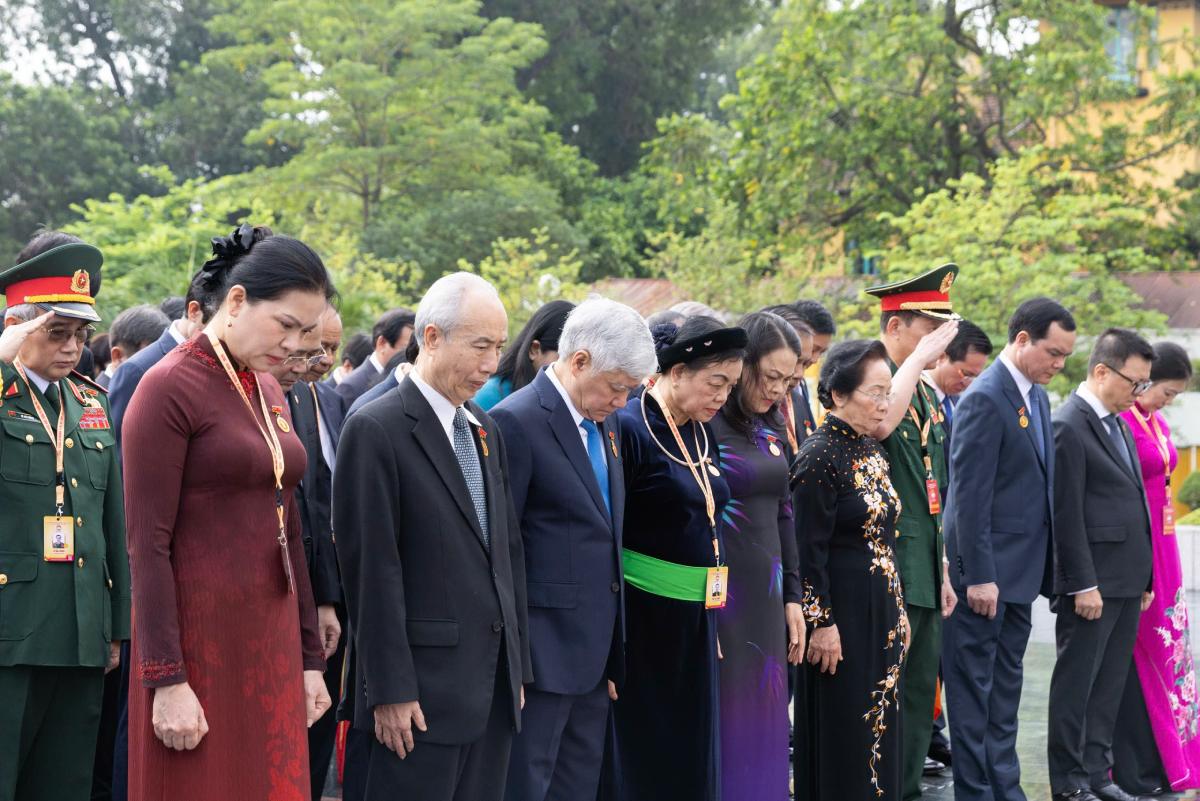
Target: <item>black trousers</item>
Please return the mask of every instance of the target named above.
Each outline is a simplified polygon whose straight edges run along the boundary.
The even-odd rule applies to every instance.
[[[1140,613],[1140,598],[1105,598],[1101,618],[1089,621],[1075,614],[1073,597],[1060,595],[1057,599],[1056,635],[1058,656],[1051,678],[1047,751],[1052,793],[1061,793],[1108,784],[1113,765],[1112,750],[1115,723],[1130,669]]]
[[[1153,730],[1149,721],[1138,671],[1130,667],[1119,712],[1113,742],[1113,776],[1120,787],[1133,794],[1149,794],[1170,788],[1162,762]]]
[[[338,722],[335,708],[331,709],[308,730],[308,737],[312,801],[321,801],[335,744]],[[343,666],[345,656],[346,626],[343,615],[339,613],[339,621],[343,628],[343,634],[336,651],[328,661],[324,677],[327,690],[335,705],[341,697]]]
[[[502,667],[498,670],[490,714],[483,736],[474,742],[462,745],[444,745],[418,741],[414,750],[402,760],[372,735],[365,795],[366,801],[502,801],[514,732],[514,725],[507,671]]]

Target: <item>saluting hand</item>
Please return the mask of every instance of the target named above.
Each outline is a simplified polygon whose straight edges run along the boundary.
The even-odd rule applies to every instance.
[[[317,670],[304,670],[303,675],[303,680],[305,691],[307,724],[309,728],[331,708],[332,704],[324,679],[324,672]]]
[[[10,364],[15,360],[19,353],[21,347],[30,334],[46,325],[54,316],[54,312],[50,311],[32,320],[6,327],[0,335],[0,361]]]
[[[404,703],[379,705],[374,708],[375,726],[375,733],[378,740],[402,759],[414,750],[415,745],[412,731],[414,726],[423,732],[427,731],[426,723],[418,701]]]
[[[155,735],[166,747],[179,751],[195,749],[209,730],[202,706],[189,684],[184,683],[155,688],[152,715],[152,724]]]
[[[958,321],[951,320],[944,323],[936,329],[922,337],[914,350],[914,357],[922,364],[929,364],[936,360],[943,354],[954,338],[958,330]]]

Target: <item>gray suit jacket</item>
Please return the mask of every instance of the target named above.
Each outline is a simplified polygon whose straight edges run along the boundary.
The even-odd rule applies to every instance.
[[[1117,451],[1103,422],[1085,400],[1074,394],[1054,415],[1055,467],[1055,553],[1054,594],[1070,594],[1098,586],[1103,597],[1136,598],[1151,587],[1152,560],[1150,519],[1136,447],[1125,423],[1117,418],[1131,458],[1128,463]]]

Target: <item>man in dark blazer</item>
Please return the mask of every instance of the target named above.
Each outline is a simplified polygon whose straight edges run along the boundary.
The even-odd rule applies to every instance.
[[[489,411],[505,438],[514,507],[524,542],[531,646],[535,683],[527,689],[522,733],[515,739],[505,795],[506,801],[571,801],[596,798],[611,700],[616,698],[623,671],[623,579],[620,556],[625,484],[617,454],[621,431],[613,412],[624,406],[629,392],[657,369],[654,342],[642,318],[631,308],[610,300],[597,298],[585,301],[570,312],[559,340],[559,360]]]
[[[404,352],[413,334],[415,318],[410,310],[399,308],[384,313],[375,324],[372,331],[373,353],[337,386],[336,390],[343,398],[347,409],[361,395],[388,376],[386,366],[393,356]]]
[[[413,371],[397,389],[356,412],[346,421],[334,477],[334,525],[355,657],[346,692],[354,701],[353,726],[373,734],[365,795],[368,800],[425,799],[432,801],[500,801],[514,732],[519,727],[524,685],[533,681],[529,648],[523,547],[507,477],[505,445],[497,425],[471,399],[494,372],[506,338],[507,318],[494,287],[474,274],[456,273],[437,280],[424,297],[416,315],[421,351]]]
[[[301,381],[290,377],[278,379],[285,390],[295,431],[305,448],[307,459],[305,475],[294,493],[301,516],[304,549],[327,663],[325,682],[331,698],[340,698],[342,669],[344,657],[344,607],[332,528],[332,474],[343,415],[342,399],[330,386],[324,395],[320,381],[332,366],[341,343],[342,325],[337,312],[331,305],[322,316],[320,330],[320,352],[307,360]],[[335,741],[337,722],[336,715],[325,715],[308,730],[312,798],[318,799],[322,796]]]
[[[1137,395],[1149,388],[1154,351],[1149,343],[1132,331],[1112,328],[1099,335],[1090,357],[1088,377],[1054,416],[1055,462],[1055,541],[1054,600],[1058,657],[1052,674],[1049,703],[1048,758],[1053,798],[1080,801],[1137,801],[1111,780],[1113,733],[1130,666],[1140,615],[1152,601],[1151,581],[1152,565],[1151,524],[1136,447],[1126,424],[1118,415],[1132,406]]]
[[[1054,457],[1049,400],[1043,387],[1062,369],[1075,344],[1075,322],[1067,309],[1046,297],[1023,302],[1009,320],[1008,343],[999,358],[967,389],[956,406],[950,450],[950,486],[944,523],[950,582],[958,596],[957,606],[943,626],[943,666],[951,732],[956,801],[1025,801],[1016,750],[1017,715],[1022,685],[1022,662],[1031,627],[1031,604],[1039,593],[1049,593],[1051,539],[1054,528],[1053,499]]]

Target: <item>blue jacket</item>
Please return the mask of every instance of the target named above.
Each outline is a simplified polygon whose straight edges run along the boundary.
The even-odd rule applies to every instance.
[[[116,439],[119,447],[121,440],[123,418],[135,390],[145,373],[177,346],[169,325],[156,341],[139,351],[118,367],[113,376],[108,389],[108,397]]]
[[[355,398],[345,413],[347,419],[368,403],[381,397],[399,385],[393,370],[384,378],[362,394]]]
[[[567,404],[543,370],[531,384],[507,397],[489,412],[501,431],[508,454],[510,486],[524,544],[531,648],[536,689],[551,693],[580,694],[594,690],[605,677],[620,683],[623,677],[623,581],[620,560],[624,497],[623,470],[610,442],[620,442],[620,431],[615,414],[599,426],[607,464],[612,516],[606,510],[579,431]]]
[[[1013,377],[1000,359],[996,359],[960,398],[954,410],[953,435],[950,446],[950,490],[947,501],[944,532],[952,586],[960,590],[972,585],[996,582],[1002,602],[1031,603],[1039,593],[1048,594],[1050,590],[1054,495],[1054,442],[1048,398],[1044,389],[1035,384],[1030,391],[1030,401],[1039,405],[1044,457],[1039,455],[1035,439],[1035,429]],[[1019,424],[1023,415],[1028,425]]]

